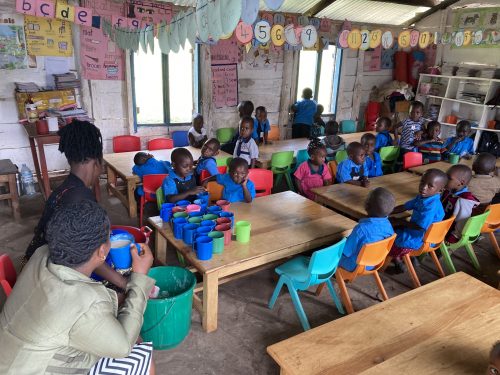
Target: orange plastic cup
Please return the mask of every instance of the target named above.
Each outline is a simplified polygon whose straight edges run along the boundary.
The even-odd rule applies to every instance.
[[[448,115],[445,119],[445,122],[451,124],[456,124],[458,120],[457,116],[452,115]]]

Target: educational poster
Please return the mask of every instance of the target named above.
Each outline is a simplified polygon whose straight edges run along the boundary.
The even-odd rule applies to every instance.
[[[394,40],[393,46],[387,49],[383,49],[381,55],[381,69],[393,69],[394,67],[394,55],[395,53],[398,49],[398,45],[397,40]]]
[[[134,0],[132,0],[127,3],[127,17],[132,18],[139,19],[142,26],[146,25],[157,24],[163,21],[170,23],[173,16],[172,4],[164,2],[157,2]]]
[[[211,64],[215,65],[226,64],[234,64],[238,63],[240,59],[239,56],[240,52],[239,47],[237,43],[236,37],[234,35],[230,38],[225,40],[220,40],[214,45],[210,46]]]
[[[229,65],[211,65],[212,75],[212,101],[215,107],[215,108],[234,107],[238,105],[238,85],[237,64],[233,64]]]
[[[381,70],[381,62],[382,48],[380,44],[377,48],[365,51],[364,58],[363,71],[366,72],[378,71]]]
[[[54,19],[29,16],[25,16],[25,23],[24,27],[25,31],[27,48],[28,54],[38,56],[57,56],[68,57],[72,56],[73,51],[71,26],[71,22]]]
[[[451,48],[500,48],[500,7],[465,9],[455,11],[454,23],[453,25],[456,32],[452,33],[451,43]],[[465,38],[465,32],[469,32],[470,38]]]
[[[0,23],[0,69],[24,69],[28,67],[28,61],[23,27],[19,25]]]

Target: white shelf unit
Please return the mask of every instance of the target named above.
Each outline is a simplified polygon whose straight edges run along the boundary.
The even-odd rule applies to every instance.
[[[481,133],[485,131],[500,133],[500,130],[492,129],[488,129],[488,122],[492,120],[500,121],[500,106],[495,107],[484,104],[492,99],[500,88],[500,79],[494,79],[458,76],[448,76],[425,74],[420,74],[419,83],[417,89],[416,99],[425,104],[424,115],[427,119],[432,106],[439,106],[437,119],[442,125],[442,138],[446,138],[454,135],[456,124],[451,124],[446,122],[447,116],[452,115],[456,116],[459,120],[467,120],[471,122],[473,131],[475,129],[474,147],[477,147]],[[475,98],[471,98],[464,96],[464,92],[477,94]],[[433,107],[435,112],[437,107]]]

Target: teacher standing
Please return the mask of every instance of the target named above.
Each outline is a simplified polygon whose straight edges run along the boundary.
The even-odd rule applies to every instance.
[[[294,119],[292,129],[292,138],[310,138],[312,126],[314,121],[314,117],[316,113],[317,107],[317,103],[311,99],[313,96],[312,90],[309,88],[305,88],[302,93],[302,99],[298,101],[292,106],[291,110],[294,114]]]

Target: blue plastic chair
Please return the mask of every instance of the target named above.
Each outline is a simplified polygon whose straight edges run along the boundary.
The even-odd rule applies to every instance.
[[[174,147],[184,147],[189,146],[188,136],[188,132],[186,131],[175,131],[171,133],[171,137],[173,141],[174,145]]]
[[[309,159],[309,155],[306,149],[302,149],[297,151],[295,166],[292,173],[295,172],[295,171],[301,164]]]
[[[300,301],[297,291],[307,290],[310,286],[326,283],[337,309],[341,314],[345,314],[343,307],[334,289],[330,279],[335,273],[345,245],[346,238],[342,238],[344,239],[333,245],[321,250],[315,251],[310,258],[305,256],[300,256],[293,259],[274,269],[280,276],[280,277],[269,303],[268,307],[272,309],[281,290],[284,284],[286,284],[292,299],[294,306],[304,330],[309,330],[310,326]]]
[[[353,120],[342,120],[340,124],[341,133],[345,134],[349,133],[353,133],[356,132],[356,122]]]

